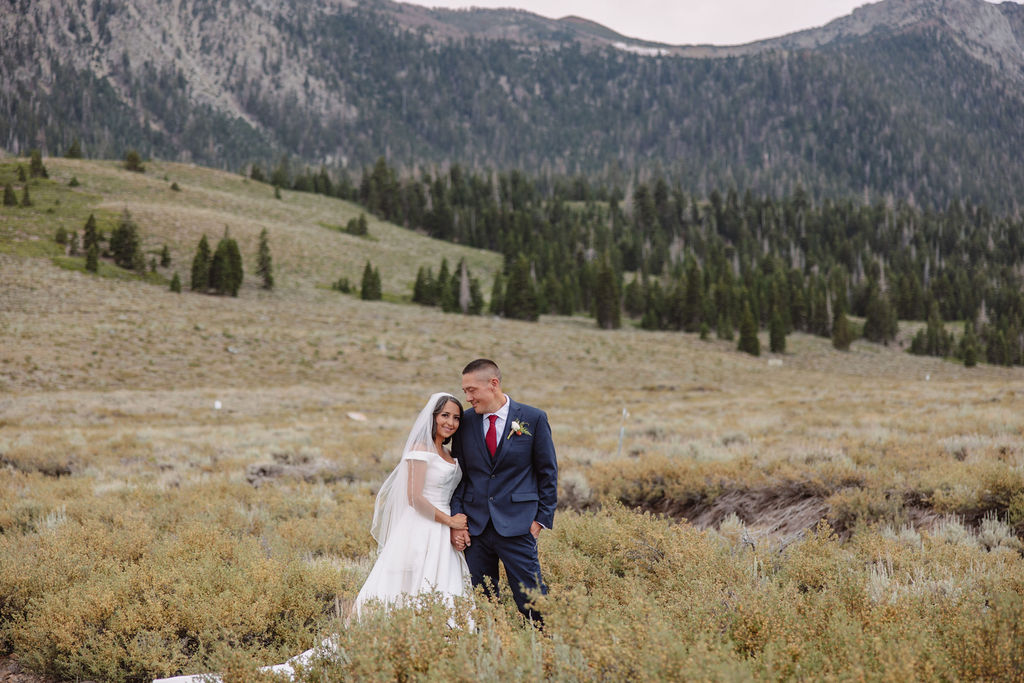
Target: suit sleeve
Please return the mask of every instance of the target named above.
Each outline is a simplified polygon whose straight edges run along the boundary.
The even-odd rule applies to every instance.
[[[536,520],[543,526],[549,529],[553,528],[553,520],[557,502],[557,464],[555,450],[551,435],[551,430],[546,413],[540,411],[536,425],[533,443],[533,465],[537,480],[539,504]]]
[[[468,475],[466,471],[466,465],[463,457],[462,438],[462,431],[457,432],[452,440],[451,455],[459,462],[462,470],[462,478],[453,493],[450,503],[451,513],[453,516],[457,514],[465,514],[463,499],[466,482]]]

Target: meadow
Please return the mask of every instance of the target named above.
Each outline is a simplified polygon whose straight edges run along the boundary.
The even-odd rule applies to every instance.
[[[238,176],[180,164],[148,163],[146,174],[128,173],[118,163],[46,159],[51,180],[31,181],[33,208],[2,208],[0,247],[0,646],[9,663],[36,680],[140,681],[178,673],[224,671],[228,681],[258,680],[257,666],[281,661],[336,633],[341,656],[309,667],[302,680],[820,680],[1024,680],[1024,368],[971,367],[858,341],[844,354],[824,339],[793,334],[786,354],[751,358],[727,343],[679,333],[597,329],[590,319],[544,316],[538,324],[450,314],[407,304],[417,267],[464,259],[485,284],[502,264],[498,255],[443,243],[370,218],[370,240],[328,229],[358,215],[359,207],[335,199],[273,190]],[[433,390],[458,391],[462,365],[480,355],[499,361],[510,396],[548,411],[560,464],[559,513],[539,544],[550,595],[537,599],[548,620],[543,635],[522,624],[509,598],[476,604],[476,630],[450,630],[437,603],[358,623],[343,618],[376,554],[369,527],[376,488],[393,466],[410,422]],[[149,252],[168,244],[173,264],[144,279],[109,270],[88,275],[52,241],[57,226],[80,230],[90,211],[108,228],[125,207],[135,216]],[[167,291],[174,269],[185,279],[198,236],[219,237],[226,225],[240,243],[248,272],[238,299]],[[382,271],[386,302],[364,302],[328,288],[341,275],[356,281],[367,258]],[[265,293],[253,273],[257,235],[269,230],[278,288]],[[13,179],[14,161],[2,159],[0,183]]]

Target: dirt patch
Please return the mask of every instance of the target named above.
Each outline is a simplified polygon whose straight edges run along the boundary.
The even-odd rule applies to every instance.
[[[298,456],[286,453],[274,453],[272,462],[252,463],[246,467],[246,480],[257,488],[267,481],[278,479],[297,479],[309,482],[321,481],[327,483],[343,480],[352,483],[356,477],[350,472],[341,468],[336,464],[326,459],[318,457]]]
[[[24,671],[19,663],[13,657],[2,657],[0,660],[0,683],[56,683],[55,679],[51,679],[30,673]]]

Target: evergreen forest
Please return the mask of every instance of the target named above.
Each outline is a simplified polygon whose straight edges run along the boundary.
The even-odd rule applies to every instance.
[[[661,178],[621,188],[590,181],[585,177],[531,176],[523,172],[473,172],[456,164],[446,171],[436,169],[404,178],[382,158],[364,171],[358,183],[332,181],[323,170],[287,179],[290,187],[340,196],[360,203],[374,215],[445,240],[502,252],[507,266],[491,290],[491,313],[532,320],[537,314],[594,315],[603,328],[621,324],[607,310],[621,310],[643,328],[711,333],[728,340],[741,331],[747,310],[757,326],[784,335],[796,330],[832,337],[841,318],[845,337],[846,315],[864,319],[856,335],[885,344],[895,339],[899,319],[929,323],[909,350],[919,354],[975,358],[995,364],[1024,364],[1024,220],[996,215],[983,206],[959,200],[937,210],[917,208],[905,201],[867,204],[854,199],[813,201],[802,188],[780,198],[732,189],[713,190],[706,197],[687,193],[680,183]],[[460,280],[445,262],[434,279],[431,270],[421,271],[413,301],[456,311],[459,287],[480,287],[466,272]],[[946,321],[963,322],[962,335],[948,333]],[[526,310],[513,302],[528,289]],[[286,168],[279,166],[274,175],[281,181]]]

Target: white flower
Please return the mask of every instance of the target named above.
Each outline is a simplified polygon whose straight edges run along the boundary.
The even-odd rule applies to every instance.
[[[528,436],[532,436],[528,429],[528,424],[517,421],[512,421],[509,426],[510,431],[506,438],[509,439],[514,435],[519,436],[524,434]]]

